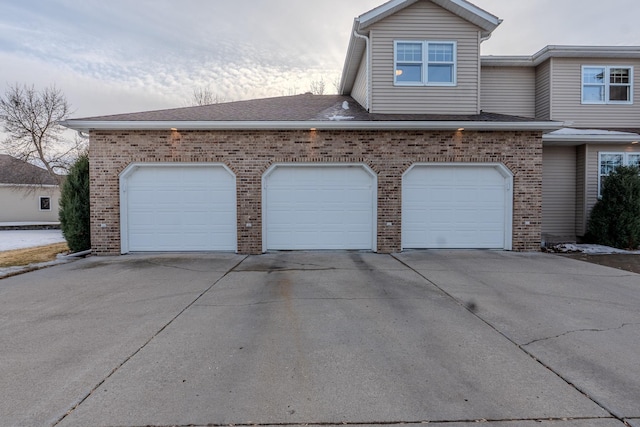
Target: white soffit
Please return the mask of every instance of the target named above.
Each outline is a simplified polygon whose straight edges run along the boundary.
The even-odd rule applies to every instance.
[[[86,132],[92,130],[187,130],[473,130],[496,131],[522,131],[529,130],[552,131],[562,127],[563,122],[541,121],[511,122],[483,121],[323,121],[108,121],[86,120],[68,120],[60,123],[66,127],[78,131]]]
[[[546,145],[579,145],[587,143],[618,144],[636,144],[640,143],[640,134],[629,132],[615,131],[595,129],[583,129],[563,128],[543,135],[543,143]]]

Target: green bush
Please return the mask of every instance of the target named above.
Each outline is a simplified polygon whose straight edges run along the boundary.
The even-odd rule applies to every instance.
[[[627,167],[621,166],[604,179],[602,191],[602,198],[597,202],[592,211],[589,220],[587,237],[591,242],[623,249],[637,249],[640,245],[640,169],[636,167]]]
[[[90,202],[89,179],[89,160],[86,154],[79,157],[71,169],[63,184],[61,193],[59,214],[63,235],[66,240],[71,252],[80,252],[91,248],[90,234]]]

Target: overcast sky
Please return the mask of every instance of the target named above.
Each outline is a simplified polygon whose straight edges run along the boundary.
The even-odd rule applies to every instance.
[[[324,79],[329,92],[334,92],[334,83],[341,73],[353,18],[381,4],[381,0],[0,0],[0,84],[26,83],[41,87],[56,84],[66,95],[78,117],[177,107],[185,105],[194,88],[207,86],[222,99],[230,101],[302,93],[310,89],[310,81]],[[483,44],[483,54],[505,55],[518,54],[530,55],[549,44],[640,45],[640,1],[634,0],[473,0],[475,4],[505,20],[491,39]]]

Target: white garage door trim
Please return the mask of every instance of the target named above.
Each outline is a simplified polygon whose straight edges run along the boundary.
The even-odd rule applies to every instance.
[[[370,220],[371,230],[371,240],[367,248],[360,248],[363,250],[369,250],[376,251],[377,247],[377,195],[378,191],[377,174],[366,165],[358,163],[325,163],[321,164],[315,163],[287,163],[283,164],[274,164],[262,175],[262,220],[263,252],[267,252],[269,248],[268,238],[269,234],[268,226],[269,222],[269,199],[268,182],[269,178],[276,170],[286,168],[358,168],[364,171],[370,176],[371,180],[370,202],[371,206]],[[287,250],[285,249],[273,249],[276,250]]]
[[[119,175],[120,223],[121,253],[124,254],[131,252],[130,248],[129,233],[129,203],[127,195],[129,179],[133,176],[136,171],[146,168],[221,168],[228,173],[233,180],[233,203],[229,202],[230,207],[234,218],[233,229],[233,242],[229,242],[225,245],[227,248],[219,250],[232,250],[237,253],[237,214],[236,175],[226,165],[219,163],[133,163],[127,166]]]
[[[513,174],[503,163],[416,163],[409,168],[403,175],[402,195],[402,228],[403,248],[404,250],[405,220],[408,210],[407,205],[407,198],[405,196],[406,187],[405,186],[405,180],[408,174],[416,168],[420,167],[437,168],[445,168],[449,167],[464,168],[476,168],[480,167],[493,168],[499,172],[504,179],[505,191],[504,214],[504,232],[502,249],[507,250],[512,250],[513,234]]]

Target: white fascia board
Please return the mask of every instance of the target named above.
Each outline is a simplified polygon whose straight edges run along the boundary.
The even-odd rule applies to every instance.
[[[517,122],[448,121],[305,121],[93,121],[69,120],[62,123],[66,127],[77,131],[104,130],[119,130],[123,131],[146,130],[215,130],[373,130],[460,130],[458,129],[485,131],[550,131],[562,128],[563,122],[541,122],[537,121]]]
[[[635,59],[640,58],[640,47],[634,46],[562,46],[550,45],[531,56],[481,56],[481,63],[483,66],[528,67],[535,67],[552,58],[600,58],[623,59]]]
[[[391,14],[396,10],[406,7],[416,2],[418,0],[391,0],[363,14],[358,17],[359,25],[360,29],[364,28],[378,21]]]
[[[481,65],[487,67],[493,66],[506,67],[534,67],[535,65],[532,56],[481,56]]]
[[[480,8],[465,0],[431,0],[435,3],[438,4],[442,7],[449,9],[449,5],[457,6],[459,8],[464,11],[459,15],[463,18],[478,25],[489,33],[490,33],[498,26],[502,23],[502,20],[490,13]]]
[[[543,142],[551,145],[555,144],[560,145],[564,144],[569,145],[591,143],[600,143],[623,144],[640,143],[640,135],[634,134],[622,135],[599,135],[577,134],[573,135],[569,134],[556,135],[552,134],[543,134]]]
[[[465,0],[432,0],[432,2],[452,12],[482,28],[485,32],[485,36],[489,35],[497,26],[501,24],[502,20]],[[417,2],[419,0],[392,0],[370,11],[365,13],[358,18],[360,22],[360,29],[363,29],[379,21],[392,14]]]
[[[531,56],[535,66],[539,65],[544,62],[553,57],[562,58],[616,58],[623,59],[640,58],[640,47],[636,46],[578,46],[550,45]]]
[[[351,93],[356,77],[357,69],[360,63],[362,53],[367,49],[362,47],[365,43],[362,39],[355,37],[355,33],[358,31],[359,23],[358,19],[354,20],[351,34],[340,82],[339,93],[343,95],[347,95]]]

